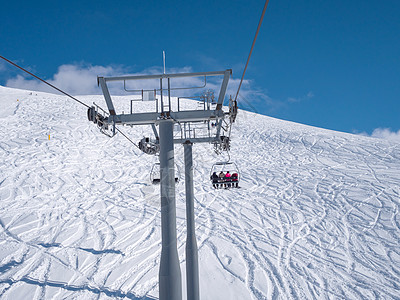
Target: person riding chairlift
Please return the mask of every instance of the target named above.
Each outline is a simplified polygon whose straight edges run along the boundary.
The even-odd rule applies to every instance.
[[[223,187],[223,183],[225,180],[225,174],[222,170],[218,175],[218,183],[220,184],[217,184],[217,188],[221,187],[219,186]]]
[[[238,187],[238,173],[233,173],[231,177],[232,185],[234,187]]]
[[[231,175],[228,170],[227,173],[226,173],[224,178],[225,184],[224,183],[225,188],[228,187],[232,186],[231,185]]]
[[[218,188],[218,184],[219,186],[218,182],[219,176],[215,173],[217,172],[213,172],[213,173],[210,178],[212,181],[213,186],[214,188]]]

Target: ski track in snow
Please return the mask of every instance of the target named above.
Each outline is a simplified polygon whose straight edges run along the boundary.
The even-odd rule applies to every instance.
[[[210,168],[215,161],[224,159],[213,155],[210,145],[196,144],[193,149],[194,161],[196,232],[199,250],[200,284],[201,299],[400,299],[400,204],[400,144],[387,141],[315,128],[241,111],[232,132],[231,158],[239,165],[242,179],[240,189],[214,190],[208,181]],[[7,109],[0,113],[0,136],[0,299],[158,299],[158,271],[161,247],[159,187],[149,184],[149,171],[156,158],[141,153],[120,135],[110,139],[100,134],[94,124],[87,122],[85,108],[62,96],[0,87],[0,104]],[[185,245],[186,235],[184,178],[176,185],[178,250],[181,264],[183,286],[185,286]],[[147,127],[122,128],[135,142],[152,131]],[[183,171],[183,148],[175,146],[175,161]],[[116,97],[121,109],[128,111],[130,97]],[[104,102],[100,96],[81,96],[84,102]]]

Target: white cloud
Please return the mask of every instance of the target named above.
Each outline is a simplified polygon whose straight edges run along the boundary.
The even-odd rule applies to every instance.
[[[71,64],[61,65],[53,76],[47,80],[51,84],[68,93],[74,95],[85,95],[102,94],[101,88],[97,84],[97,76],[103,76],[105,77],[127,75],[144,75],[161,74],[163,71],[162,67],[156,66],[148,68],[139,72],[133,73],[123,66],[106,66],[82,64]],[[238,99],[240,107],[252,111],[257,112],[255,108],[261,104],[271,110],[276,109],[280,104],[268,97],[264,91],[254,86],[251,80],[244,80],[242,84]],[[34,78],[18,75],[6,81],[6,86],[11,87],[44,92],[57,93],[54,89]],[[222,81],[222,76],[212,76],[207,78],[207,84],[204,88],[185,90],[178,90],[172,91],[172,96],[199,96],[207,89],[214,90],[216,97],[219,93]],[[200,87],[204,85],[204,77],[186,77],[184,78],[175,78],[171,79],[171,87]],[[159,89],[159,80],[126,81],[126,90],[151,89]],[[108,85],[111,95],[121,95],[132,94],[124,91],[124,82],[110,82]],[[230,96],[235,97],[240,80],[239,78],[230,78],[226,94],[227,98]],[[167,73],[182,73],[195,72],[191,67],[188,66],[180,68],[167,68]],[[167,86],[167,82],[165,79],[163,82],[165,89]]]
[[[309,91],[306,95],[299,97],[295,98],[297,97],[289,97],[287,100],[288,102],[293,103],[299,102],[310,99],[314,97],[314,93],[311,91]]]
[[[123,72],[123,68],[110,66],[105,67],[101,66],[95,66],[79,64],[80,65],[61,65],[58,69],[57,73],[52,78],[47,81],[65,92],[76,95],[79,94],[98,94],[102,92],[97,86],[97,75],[106,76],[114,76]],[[56,91],[50,87],[36,79],[26,78],[20,75],[17,76],[6,81],[6,86],[11,87],[40,91],[50,92],[55,93]]]
[[[371,135],[373,137],[386,139],[400,142],[400,130],[396,131],[392,131],[388,128],[378,128],[374,130]]]
[[[150,67],[140,72],[130,73],[126,68],[119,66],[105,66],[78,64],[66,64],[59,67],[56,74],[47,81],[55,86],[68,93],[75,95],[79,95],[102,94],[101,90],[97,85],[97,76],[103,76],[107,77],[111,76],[130,75],[159,74],[163,71],[161,67]],[[18,75],[13,78],[7,80],[6,85],[10,87],[55,93],[57,92],[50,87],[36,79]],[[207,77],[207,86],[203,89],[193,90],[179,90],[172,93],[184,96],[193,96],[193,94],[201,94],[204,89],[213,89],[218,95],[223,76],[217,77]],[[171,79],[171,87],[199,87],[204,85],[204,77],[185,77],[187,78]],[[245,98],[252,99],[268,98],[260,91],[252,87],[250,80],[244,80],[241,88],[240,95]],[[154,89],[159,87],[159,80],[148,81],[127,81],[126,88],[130,90],[141,89]],[[125,94],[124,87],[122,82],[108,83],[111,94]],[[235,96],[240,80],[231,78],[227,91],[227,96],[231,95]],[[166,73],[180,73],[193,72],[192,67],[185,67],[181,68],[168,68]],[[167,83],[164,81],[165,87]]]
[[[239,108],[250,111],[254,112],[259,113],[256,107],[262,108],[264,113],[266,112],[271,113],[282,107],[283,102],[270,98],[265,91],[254,85],[252,80],[243,80],[242,84],[238,98],[238,102]],[[232,98],[235,98],[238,86],[239,86],[240,80],[239,78],[231,78],[227,91],[227,96],[232,95]]]
[[[162,73],[162,67],[151,67],[136,73],[130,73],[126,68],[119,66],[97,66],[81,64],[66,64],[59,67],[56,74],[51,78],[45,81],[70,94],[79,95],[102,94],[101,90],[97,83],[97,76],[102,76],[106,77],[126,75],[145,75],[158,74]],[[38,91],[42,91],[56,93],[57,91],[37,79],[19,75],[6,81],[6,86],[11,87]],[[126,86],[127,89],[153,89],[159,87],[159,80],[148,81],[127,81]],[[197,78],[184,78],[177,80],[170,80],[177,86],[197,86],[202,85],[203,79],[199,77]],[[108,84],[111,94],[125,94],[123,82],[112,82]],[[182,68],[172,68],[168,69],[168,73],[175,73],[192,72],[191,67],[184,67]],[[214,84],[210,83],[209,88],[215,88]]]

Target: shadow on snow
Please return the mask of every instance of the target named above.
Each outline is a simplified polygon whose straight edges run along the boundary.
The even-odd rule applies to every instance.
[[[129,299],[138,300],[155,300],[157,299],[149,296],[139,297],[131,292],[124,292],[117,290],[111,290],[103,287],[101,288],[91,287],[87,285],[77,286],[72,285],[68,285],[67,283],[51,281],[45,281],[45,282],[30,278],[31,277],[24,277],[19,280],[6,279],[0,281],[0,285],[6,283],[12,285],[18,282],[24,282],[28,284],[35,285],[42,287],[52,287],[61,288],[66,290],[75,292],[82,291],[88,291],[99,295],[102,293],[110,297],[119,297],[123,298],[125,297]]]
[[[125,255],[119,250],[109,249],[97,250],[90,248],[86,248],[78,247],[77,249],[94,254],[94,255],[109,254],[116,254]],[[60,248],[62,245],[59,243],[39,243],[37,244],[45,248],[54,248],[52,247]]]

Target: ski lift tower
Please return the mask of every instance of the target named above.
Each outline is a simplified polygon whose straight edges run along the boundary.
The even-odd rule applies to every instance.
[[[195,234],[194,209],[193,174],[192,147],[193,143],[212,143],[217,152],[229,149],[229,142],[230,124],[235,118],[237,111],[237,107],[230,98],[229,112],[223,112],[223,104],[228,83],[233,70],[229,69],[224,71],[133,76],[109,77],[98,77],[98,83],[102,89],[108,109],[109,114],[102,116],[94,106],[89,109],[88,114],[89,120],[97,123],[102,130],[111,129],[111,135],[115,135],[116,125],[151,125],[156,139],[145,138],[139,142],[139,148],[149,154],[159,154],[160,166],[160,178],[162,250],[159,272],[159,300],[182,300],[182,293],[181,275],[177,248],[174,152],[174,144],[183,144],[184,148],[187,228],[186,254],[187,284],[187,299],[199,300],[198,252]],[[156,101],[155,111],[150,112],[123,114],[117,114],[106,83],[118,81],[123,82],[126,91],[126,81],[137,81],[140,80],[154,80],[159,87],[151,90],[128,90],[132,92],[142,93],[147,92],[158,92],[159,97]],[[209,76],[221,76],[222,80],[217,102],[213,105],[204,105],[202,109],[194,109],[184,110],[180,102],[181,97],[172,99],[170,91],[205,87]],[[170,87],[174,80],[190,77],[204,77],[204,85],[197,87]],[[174,136],[174,127],[177,123],[180,128],[180,134]],[[167,80],[167,88],[162,86]],[[172,102],[177,100],[175,107]]]

